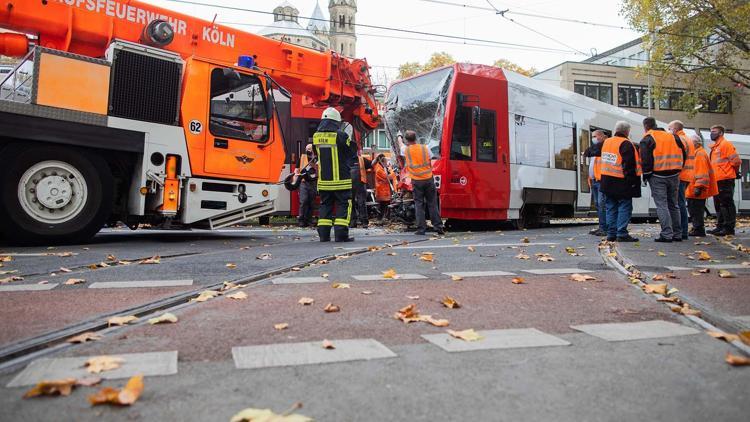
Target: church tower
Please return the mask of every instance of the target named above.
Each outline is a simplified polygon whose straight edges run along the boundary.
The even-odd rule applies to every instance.
[[[329,0],[330,29],[330,48],[345,57],[356,57],[356,50],[355,17],[357,9],[356,0]]]

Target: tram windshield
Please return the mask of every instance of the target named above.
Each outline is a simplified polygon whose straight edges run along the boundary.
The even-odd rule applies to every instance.
[[[453,74],[453,67],[444,69],[419,76],[395,84],[390,88],[386,101],[385,124],[386,134],[392,147],[397,146],[396,139],[398,133],[413,129],[417,134],[418,142],[428,146],[434,158],[440,158],[441,152],[440,148],[443,128],[443,121],[446,109],[446,102]]]

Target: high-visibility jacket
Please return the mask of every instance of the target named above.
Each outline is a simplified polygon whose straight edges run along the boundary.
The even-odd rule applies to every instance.
[[[429,151],[426,145],[420,144],[412,144],[407,146],[405,156],[407,169],[412,180],[428,180],[433,177],[432,168]]]
[[[601,181],[601,157],[594,157],[594,177],[596,181]]]
[[[721,136],[716,142],[712,148],[710,153],[711,165],[716,175],[717,181],[732,179],[735,179],[741,163],[740,159],[733,144]]]
[[[683,159],[683,150],[676,144],[674,135],[664,131],[658,130],[650,130],[646,133],[654,139],[656,145],[653,151],[653,172],[661,171],[681,170],[684,164]]]
[[[620,148],[623,142],[627,142],[630,143],[634,151],[636,163],[636,175],[641,177],[642,173],[640,157],[635,147],[627,138],[621,137],[612,137],[605,140],[602,148],[601,161],[601,166],[600,174],[617,178],[624,179],[625,175],[624,169],[622,163],[622,158],[620,154]]]
[[[380,163],[377,163],[373,165],[375,173],[375,193],[376,201],[382,202],[386,202],[391,200],[392,195],[391,188],[389,181],[389,177],[386,171]]]
[[[367,178],[364,157],[360,155],[359,157],[358,155],[359,170],[359,174],[360,180],[363,184],[367,185]]]
[[[693,178],[694,164],[695,156],[695,152],[696,148],[693,142],[684,132],[685,131],[680,130],[676,134],[682,142],[685,149],[686,156],[684,164],[683,169],[680,174],[679,179],[685,182],[691,182]]]
[[[718,194],[718,188],[716,176],[711,165],[710,159],[708,154],[702,146],[695,147],[695,166],[693,174],[693,178],[689,183],[685,191],[685,197],[692,199],[706,199]],[[695,196],[694,192],[696,188],[700,188],[700,194]]]
[[[313,137],[313,143],[317,150],[319,172],[318,183],[318,191],[327,191],[348,190],[352,189],[352,184],[349,161],[351,158],[350,152],[341,147],[337,141],[339,136],[347,136],[342,132],[316,132]],[[345,143],[345,148],[350,148],[351,144],[351,140],[347,137]]]

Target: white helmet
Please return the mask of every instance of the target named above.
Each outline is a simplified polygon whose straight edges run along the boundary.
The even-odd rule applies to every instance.
[[[332,107],[328,107],[323,113],[322,115],[322,119],[329,119],[334,121],[341,122],[342,120],[341,116],[339,112],[336,108]]]

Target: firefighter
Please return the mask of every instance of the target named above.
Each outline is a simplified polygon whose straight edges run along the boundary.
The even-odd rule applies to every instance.
[[[425,206],[425,201],[428,208],[432,224],[437,234],[444,234],[443,224],[440,216],[437,201],[437,191],[433,177],[430,151],[426,145],[417,143],[416,132],[410,130],[405,132],[404,137],[407,143],[402,153],[405,158],[406,168],[410,177],[411,177],[414,197],[417,228],[416,235],[425,235],[426,229]]]
[[[317,195],[317,163],[314,162],[315,156],[314,149],[312,144],[308,144],[305,149],[305,153],[300,158],[299,168],[294,171],[298,175],[304,172],[299,188],[299,210],[298,223],[299,227],[307,227],[312,225],[312,218],[314,202]]]
[[[601,184],[600,188],[604,195],[606,203],[607,241],[635,242],[639,240],[630,235],[627,229],[632,213],[633,206],[632,199],[641,196],[640,184],[641,170],[640,158],[636,147],[628,138],[631,128],[630,124],[624,121],[617,121],[614,130],[614,136],[605,140],[602,146],[601,155]]]
[[[692,229],[689,233],[690,236],[705,237],[706,235],[704,224],[705,209],[706,199],[715,195],[719,192],[716,180],[716,176],[712,168],[710,159],[708,154],[702,146],[703,142],[701,138],[696,135],[691,135],[690,140],[694,147],[694,168],[691,174],[691,179],[688,184],[684,194],[687,198],[690,217],[692,220]]]
[[[646,117],[643,121],[643,126],[646,134],[640,143],[640,154],[644,181],[650,185],[652,195],[661,227],[660,236],[653,241],[668,243],[682,241],[682,232],[678,202],[678,191],[680,186],[679,175],[683,168],[686,157],[685,149],[680,138],[657,127],[656,120],[652,117]]]
[[[736,209],[734,202],[734,193],[735,183],[741,163],[740,159],[733,144],[724,138],[725,128],[720,125],[711,126],[711,139],[715,142],[710,152],[711,165],[716,177],[718,188],[718,193],[714,198],[714,203],[717,214],[717,227],[708,233],[718,236],[735,235]]]
[[[356,146],[345,132],[341,130],[341,115],[335,108],[329,107],[323,112],[321,122],[313,138],[319,162],[318,189],[321,199],[321,204],[319,210],[318,231],[321,242],[329,242],[331,238],[331,227],[334,226],[335,242],[341,242],[354,241],[349,236],[349,225],[351,218],[352,206],[351,193],[352,189],[351,170],[351,163],[355,158]]]
[[[678,204],[680,212],[680,220],[682,240],[688,240],[688,212],[686,200],[686,193],[688,184],[692,181],[694,161],[695,157],[695,147],[691,137],[687,136],[684,131],[684,125],[680,120],[675,120],[669,123],[667,131],[679,137],[685,147],[686,157],[683,168],[679,175],[680,185],[678,192]]]

